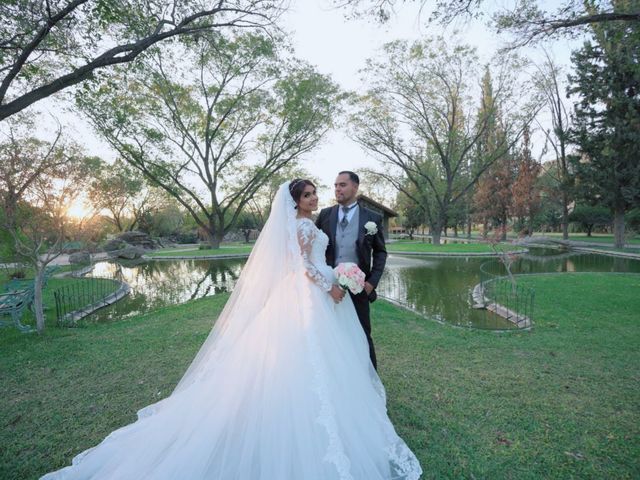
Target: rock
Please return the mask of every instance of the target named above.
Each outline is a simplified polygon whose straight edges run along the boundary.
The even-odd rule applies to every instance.
[[[134,246],[139,247],[146,249],[153,249],[157,247],[157,246],[153,239],[147,234],[143,232],[137,231],[122,232],[117,238],[118,239],[127,243]]]
[[[114,252],[118,258],[128,259],[130,260],[140,258],[145,253],[145,249],[138,247],[132,246],[123,249],[117,252]]]
[[[123,241],[118,238],[114,238],[116,239],[109,240],[103,247],[104,251],[111,252],[123,249],[129,247],[129,243],[128,245],[127,242]]]
[[[74,264],[87,264],[91,262],[91,257],[89,253],[85,251],[80,251],[82,252],[78,252],[70,254],[68,259],[69,263]]]
[[[128,232],[123,232],[107,242],[103,247],[104,251],[111,252],[132,247],[136,247],[144,249],[155,249],[158,245],[149,235],[143,232],[135,231]]]

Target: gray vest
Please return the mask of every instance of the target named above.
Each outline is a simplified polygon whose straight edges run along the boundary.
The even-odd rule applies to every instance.
[[[352,215],[352,217],[346,228],[342,228],[339,221],[336,227],[335,248],[335,267],[340,263],[350,262],[358,264],[358,259],[356,251],[356,242],[358,238],[358,231],[360,208]]]

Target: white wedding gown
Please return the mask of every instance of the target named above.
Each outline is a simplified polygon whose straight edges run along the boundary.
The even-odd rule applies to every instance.
[[[238,315],[251,308],[253,296],[246,291],[231,299],[221,327],[205,345],[176,390],[167,398],[140,411],[136,422],[112,432],[101,444],[78,455],[71,466],[45,475],[43,479],[184,480],[359,480],[418,479],[422,472],[417,459],[396,433],[387,415],[384,389],[369,359],[368,345],[349,295],[337,306],[326,291],[334,277],[332,268],[326,265],[324,255],[328,239],[309,219],[293,220],[298,238],[297,254],[305,268],[292,270],[272,282],[250,319]],[[265,261],[272,270],[281,265],[281,258],[270,262],[267,257],[246,263],[253,276]],[[242,277],[237,286],[245,290],[250,279],[242,285]],[[252,286],[260,296],[260,283]]]

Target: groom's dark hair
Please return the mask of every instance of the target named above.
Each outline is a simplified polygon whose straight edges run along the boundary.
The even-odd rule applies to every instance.
[[[340,174],[338,175],[344,174],[348,174],[350,178],[351,181],[359,185],[360,181],[359,180],[359,176],[355,173],[351,171],[342,171],[338,173]]]

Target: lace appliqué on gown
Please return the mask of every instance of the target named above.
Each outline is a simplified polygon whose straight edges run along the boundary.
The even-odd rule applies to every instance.
[[[332,290],[332,283],[320,271],[317,265],[326,265],[324,253],[328,244],[328,239],[326,235],[318,229],[310,219],[306,218],[302,218],[297,220],[297,226],[298,242],[300,246],[304,266],[309,277],[319,286],[326,291]]]
[[[340,435],[328,387],[329,375],[324,366],[320,348],[313,327],[307,333],[307,342],[309,346],[310,357],[315,373],[313,381],[313,389],[317,394],[320,401],[320,409],[316,422],[324,427],[329,439],[329,443],[324,460],[333,464],[341,480],[355,480],[351,471],[351,464]],[[297,219],[297,233],[304,265],[308,276],[321,288],[326,291],[331,289],[332,283],[320,271],[330,269],[326,262],[324,253],[328,244],[328,238],[325,233],[318,229],[310,219]],[[387,452],[392,478],[399,480],[418,480],[422,473],[419,463],[414,455],[404,442],[397,437],[394,433],[389,432]],[[374,374],[371,379],[373,388],[386,404],[386,395],[385,390],[378,376]]]

